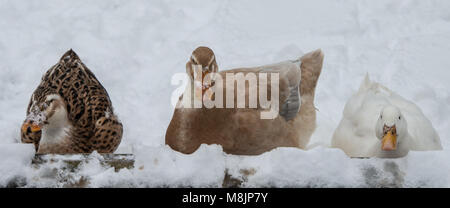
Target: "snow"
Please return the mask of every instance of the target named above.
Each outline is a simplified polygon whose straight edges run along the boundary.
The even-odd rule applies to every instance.
[[[246,179],[242,186],[255,187],[275,186],[280,187],[371,187],[402,182],[406,187],[450,187],[450,165],[447,161],[450,155],[450,81],[450,58],[450,2],[443,0],[407,0],[293,1],[250,0],[246,1],[156,0],[152,1],[136,0],[60,1],[54,0],[28,1],[0,0],[0,122],[0,187],[19,179],[19,184],[28,187],[62,187],[69,182],[61,180],[69,174],[74,182],[83,177],[89,179],[88,187],[177,187],[182,186],[205,187],[220,187],[226,170],[232,177]],[[219,67],[225,69],[236,67],[263,65],[296,58],[309,51],[321,48],[325,55],[323,70],[317,86],[316,99],[318,126],[307,151],[290,148],[279,148],[259,156],[250,157],[227,155],[216,145],[204,145],[193,155],[183,155],[164,146],[164,135],[172,115],[171,94],[179,86],[171,85],[171,78],[176,73],[182,72],[192,50],[199,45],[209,46],[215,51]],[[111,168],[103,165],[95,152],[73,173],[63,172],[61,162],[39,167],[30,167],[30,161],[35,150],[29,146],[14,144],[20,141],[20,129],[31,94],[39,83],[42,75],[70,48],[74,49],[107,89],[116,112],[124,125],[124,137],[118,152],[133,152],[136,157],[135,169],[115,171]],[[441,138],[444,151],[434,152],[411,152],[407,157],[399,159],[349,159],[342,151],[328,148],[333,132],[341,118],[345,103],[356,90],[368,71],[371,78],[417,104],[431,121]],[[248,176],[241,170],[251,170]]]
[[[13,184],[21,184],[25,181],[30,168],[31,162],[35,152],[34,145],[30,144],[2,144],[0,147],[0,187],[9,187]]]

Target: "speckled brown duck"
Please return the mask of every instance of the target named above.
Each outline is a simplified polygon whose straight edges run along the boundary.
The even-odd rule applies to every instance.
[[[93,73],[84,65],[78,56],[73,50],[68,50],[61,58],[58,63],[49,69],[42,78],[41,82],[32,95],[26,113],[27,116],[21,128],[21,140],[25,143],[33,143],[38,153],[56,153],[60,154],[75,153],[89,153],[95,150],[101,153],[111,153],[115,151],[119,145],[121,141],[123,130],[123,126],[114,113],[111,101],[106,90],[97,79]]]

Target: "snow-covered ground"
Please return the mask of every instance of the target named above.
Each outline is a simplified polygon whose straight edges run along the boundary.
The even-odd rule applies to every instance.
[[[50,168],[62,166],[58,163],[35,169],[29,165],[34,151],[30,146],[13,144],[20,141],[20,126],[25,117],[25,110],[32,92],[38,84],[43,73],[56,62],[66,50],[73,48],[107,89],[116,111],[124,125],[124,138],[119,151],[132,149],[136,157],[135,169],[116,172],[111,168],[101,166],[97,155],[93,154],[73,176],[89,178],[91,187],[114,186],[126,187],[133,186],[145,187],[168,186],[217,187],[221,185],[226,171],[234,177],[244,179],[244,186],[257,187],[265,186],[286,187],[316,186],[323,187],[358,187],[386,185],[402,182],[403,186],[450,187],[450,57],[450,2],[445,0],[379,0],[339,0],[299,1],[249,0],[245,1],[215,0],[206,1],[198,0],[131,0],[64,1],[52,0],[34,1],[0,0],[0,186],[5,186],[14,179],[24,186],[62,186],[64,182],[48,176]],[[170,102],[171,94],[178,86],[171,85],[172,74],[185,71],[184,67],[192,50],[201,44],[214,49],[220,69],[260,65],[296,58],[310,51],[321,47],[326,57],[316,93],[318,127],[311,140],[308,151],[290,148],[280,148],[256,157],[243,157],[224,154],[219,145],[203,146],[193,155],[183,155],[164,146],[164,136],[173,112]],[[407,157],[393,160],[373,159],[349,159],[342,151],[328,148],[333,132],[341,118],[343,108],[348,98],[356,91],[368,71],[371,78],[417,104],[432,122],[441,138],[444,152],[411,152]]]

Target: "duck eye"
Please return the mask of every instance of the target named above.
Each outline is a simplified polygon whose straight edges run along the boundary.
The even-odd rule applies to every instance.
[[[53,99],[50,100],[45,102],[44,105],[45,108],[49,106],[50,106],[50,104],[55,100]]]
[[[401,116],[397,117],[400,119],[398,120],[401,120]]]

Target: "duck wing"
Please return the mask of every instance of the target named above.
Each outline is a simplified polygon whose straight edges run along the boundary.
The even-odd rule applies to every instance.
[[[300,92],[299,90],[301,79],[301,70],[300,68],[301,62],[299,59],[294,61],[287,61],[276,64],[261,67],[260,73],[279,73],[279,115],[283,117],[287,121],[291,120],[296,117],[299,111],[301,104]],[[269,82],[268,87],[270,90]]]

